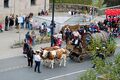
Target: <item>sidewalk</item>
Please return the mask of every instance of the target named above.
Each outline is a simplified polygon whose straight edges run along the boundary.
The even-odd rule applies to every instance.
[[[19,41],[19,36],[21,41],[22,40],[25,38],[25,35],[28,30],[21,29],[20,34],[15,32],[18,32],[16,31],[18,30],[14,29],[9,31],[5,31],[2,33],[0,33],[0,59],[8,58],[18,56],[23,56],[22,52],[23,51],[21,46],[21,48],[16,48],[12,49],[9,47],[15,43],[15,41]],[[57,22],[60,22],[64,20],[62,19],[67,20],[63,17],[67,17],[67,19],[71,16],[67,13],[62,13],[58,12],[60,13],[56,12],[55,11],[55,16],[56,18],[59,17],[59,21]],[[50,43],[43,43],[45,44],[36,45],[34,48],[33,46],[34,50],[40,49],[38,48],[42,47],[46,47],[50,46]],[[49,17],[50,18],[51,17],[51,13],[46,17]],[[50,21],[48,18],[45,19],[48,20]],[[46,16],[41,16],[44,17],[45,17]],[[38,30],[37,33],[38,35]],[[44,19],[46,18],[42,18]],[[3,28],[4,30],[4,27]]]
[[[15,41],[19,41],[19,34],[18,32],[17,34],[15,29],[10,31],[5,31],[2,33],[0,33],[0,59],[8,58],[18,56],[22,56],[23,55],[22,52],[23,51],[22,48],[23,47],[19,48],[15,48],[13,49],[9,47],[15,43]],[[50,43],[48,43],[44,44],[36,45],[34,48],[33,46],[34,50],[40,49],[38,48],[43,47],[50,46]],[[25,37],[24,36],[28,30],[21,30],[20,33],[20,40],[23,40]]]

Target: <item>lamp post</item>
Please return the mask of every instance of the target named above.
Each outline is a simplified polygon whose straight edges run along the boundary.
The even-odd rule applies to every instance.
[[[52,18],[50,26],[52,27],[50,27],[51,29],[51,47],[52,47],[54,43],[54,39],[53,38],[55,25],[54,18],[54,10],[55,4],[55,0],[52,0]]]

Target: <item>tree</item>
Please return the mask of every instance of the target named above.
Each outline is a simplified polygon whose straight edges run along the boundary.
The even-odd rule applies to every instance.
[[[91,5],[92,4],[92,0],[55,0],[57,4],[58,3],[65,3],[76,4],[80,4]],[[49,1],[52,2],[52,0]]]
[[[97,7],[101,8],[104,0],[98,0]]]
[[[107,6],[108,7],[113,6],[120,5],[120,0],[104,0],[103,4],[106,4]]]
[[[81,76],[79,80],[100,80],[98,79],[103,80],[120,80],[120,53],[117,53],[119,54],[115,56],[114,60],[110,60],[108,59],[104,62],[106,62],[104,66],[103,65],[100,60],[97,59],[96,63],[97,61],[97,63],[96,67],[98,68],[87,70],[89,71],[85,72],[85,73],[82,77]]]

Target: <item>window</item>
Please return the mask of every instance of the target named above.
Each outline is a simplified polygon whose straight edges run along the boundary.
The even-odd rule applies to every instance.
[[[36,5],[36,0],[31,0],[31,5]]]
[[[4,0],[4,8],[8,8],[9,6],[9,0]]]

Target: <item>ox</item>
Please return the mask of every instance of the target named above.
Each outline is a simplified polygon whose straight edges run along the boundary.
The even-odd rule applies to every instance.
[[[62,64],[62,62],[65,67],[66,65],[67,51],[66,49],[62,48],[55,49],[51,50],[50,48],[50,51],[47,47],[47,49],[42,50],[41,56],[43,60],[43,62],[50,62],[50,65],[49,65],[53,70],[54,66],[55,60],[59,61],[59,66],[63,65]]]

